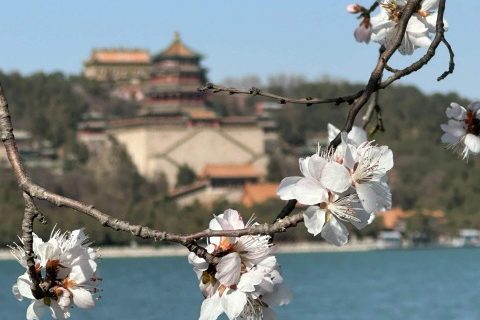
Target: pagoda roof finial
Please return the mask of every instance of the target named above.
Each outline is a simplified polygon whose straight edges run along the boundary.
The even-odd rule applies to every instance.
[[[181,36],[179,31],[175,31],[174,34],[174,42],[181,42]]]
[[[175,30],[173,42],[165,49],[153,58],[153,62],[157,62],[164,59],[169,59],[173,58],[178,59],[201,59],[202,55],[196,52],[188,47],[183,43],[181,39],[180,32],[176,31]]]

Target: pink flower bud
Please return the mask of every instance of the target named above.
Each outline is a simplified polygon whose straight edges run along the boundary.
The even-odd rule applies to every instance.
[[[371,37],[372,31],[370,20],[368,17],[367,17],[362,20],[362,21],[359,26],[355,29],[354,34],[354,36],[357,42],[362,42],[369,43]]]
[[[360,12],[362,11],[362,7],[358,4],[348,4],[346,8],[347,12],[355,14]]]

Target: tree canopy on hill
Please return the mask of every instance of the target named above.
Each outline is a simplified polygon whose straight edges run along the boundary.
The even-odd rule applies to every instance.
[[[426,95],[413,86],[394,86],[381,92],[380,100],[386,131],[375,136],[379,143],[388,145],[394,152],[396,164],[390,176],[394,205],[407,209],[441,209],[447,214],[449,223],[444,230],[453,232],[460,227],[480,227],[480,199],[476,196],[480,191],[480,161],[473,158],[466,164],[440,144],[440,123],[445,122],[444,108],[452,101],[467,104],[466,100],[453,93]],[[152,227],[185,233],[202,229],[212,214],[221,212],[231,206],[239,209],[246,216],[254,212],[260,221],[270,221],[282,207],[282,202],[278,200],[248,209],[237,204],[219,203],[209,210],[198,203],[182,209],[165,199],[166,185],[162,176],[152,184],[140,176],[122,146],[112,142],[112,149],[100,159],[91,159],[96,165],[92,166],[87,162],[78,164],[61,176],[43,170],[33,172],[36,181],[52,190],[93,204],[117,217]],[[38,139],[49,139],[57,147],[66,147],[75,143],[75,129],[84,112],[94,109],[104,111],[106,117],[128,116],[134,112],[136,106],[110,97],[106,88],[77,77],[68,77],[59,73],[22,76],[16,73],[8,74],[0,73],[0,81],[5,88],[16,129],[31,130]],[[305,145],[311,136],[325,135],[327,122],[340,127],[345,119],[345,106],[325,105],[307,107],[286,104],[272,115],[278,123],[281,140],[279,149],[272,154],[269,179],[299,174],[297,147]],[[309,82],[296,77],[293,82],[285,78],[278,77],[270,81],[270,91],[291,96],[331,97],[356,92],[362,85],[338,81],[324,80]],[[16,183],[9,170],[2,170],[0,189],[0,244],[8,244],[20,228],[23,205],[21,196],[14,187]],[[60,228],[85,226],[96,244],[127,244],[132,237],[103,228],[88,217],[70,214],[69,210],[42,205],[45,216],[62,215]],[[241,104],[225,96],[215,96],[211,103],[212,107],[223,114],[253,114],[256,98],[248,97]],[[292,240],[310,238],[306,233],[293,231],[278,237]],[[178,225],[178,216],[182,216],[182,223]]]

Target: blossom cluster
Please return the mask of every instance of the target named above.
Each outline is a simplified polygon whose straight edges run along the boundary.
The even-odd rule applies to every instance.
[[[200,281],[199,286],[205,299],[201,305],[200,320],[214,320],[224,313],[231,319],[275,319],[275,315],[271,307],[287,304],[291,298],[291,292],[284,284],[276,258],[271,253],[270,236],[263,235],[247,235],[236,238],[232,237],[210,237],[206,248],[209,253],[219,258],[218,263],[214,265],[199,257],[194,253],[190,253],[188,259]],[[254,224],[251,220],[244,224],[241,216],[236,210],[228,209],[222,214],[215,216],[210,222],[209,229],[214,230],[230,230],[243,229]]]
[[[98,290],[98,286],[101,279],[97,276],[96,252],[89,245],[88,239],[81,228],[75,231],[62,233],[58,230],[52,232],[50,238],[46,243],[33,232],[33,246],[35,265],[35,271],[41,280],[44,291],[44,298],[36,299],[32,294],[32,282],[27,271],[19,277],[13,286],[12,291],[16,298],[21,301],[25,298],[33,300],[27,309],[26,320],[36,320],[41,318],[44,313],[49,311],[53,319],[65,319],[70,317],[70,308],[73,304],[80,308],[92,308],[95,304],[95,294]],[[21,265],[27,269],[26,253],[22,245],[15,244],[10,250]]]
[[[318,150],[316,154],[309,157],[299,159],[300,170],[303,176],[295,176],[284,178],[278,188],[278,194],[282,200],[296,199],[299,203],[310,206],[304,211],[304,222],[308,231],[314,235],[320,234],[327,242],[340,246],[346,244],[348,240],[348,231],[342,222],[349,222],[359,229],[363,228],[373,220],[375,212],[391,208],[391,194],[386,175],[393,166],[393,153],[387,146],[379,146],[368,140],[365,131],[355,126],[349,134],[341,133],[342,141],[335,151],[328,150],[324,151]],[[332,140],[340,131],[332,125],[329,125],[329,139]]]
[[[444,132],[441,138],[442,142],[448,145],[448,147],[456,151],[464,159],[468,159],[470,154],[476,155],[480,155],[480,101],[477,101],[470,104],[466,108],[456,103],[452,102],[450,106],[446,109],[446,113],[448,120],[447,124],[442,124],[441,128]]]
[[[383,45],[388,46],[393,40],[396,33],[396,29],[408,0],[383,0],[379,2],[380,10],[379,14],[373,17],[366,13],[366,9],[357,4],[352,4],[347,7],[347,11],[353,13],[361,13],[363,18],[362,21],[355,31],[354,35],[357,41],[367,43],[371,40]],[[418,48],[431,46],[432,38],[436,31],[437,10],[439,4],[439,0],[423,0],[408,22],[403,40],[398,50],[402,55],[410,55]],[[446,20],[444,26],[445,30],[448,28]]]

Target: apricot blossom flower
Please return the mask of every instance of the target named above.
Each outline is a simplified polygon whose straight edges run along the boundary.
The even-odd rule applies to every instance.
[[[33,300],[27,310],[26,319],[31,320],[40,319],[45,312],[49,310],[53,319],[65,319],[70,317],[69,308],[74,304],[80,308],[92,308],[95,304],[95,295],[100,280],[97,276],[96,252],[90,247],[82,228],[69,233],[62,233],[58,230],[52,233],[49,240],[45,242],[35,234],[33,234],[33,246],[35,257],[35,267],[39,277],[48,283],[49,289],[41,299],[36,299],[31,291],[32,283],[28,271],[18,277],[17,281],[12,288],[12,292],[19,301],[25,298]],[[16,244],[11,248],[12,253],[22,266],[27,267],[25,251],[21,245]]]
[[[449,119],[447,124],[442,124],[441,129],[445,132],[441,138],[442,142],[448,145],[448,147],[456,151],[461,155],[463,159],[468,159],[470,154],[476,155],[480,154],[480,102],[477,101],[470,104],[466,108],[456,103],[452,103],[446,110],[446,114]]]

